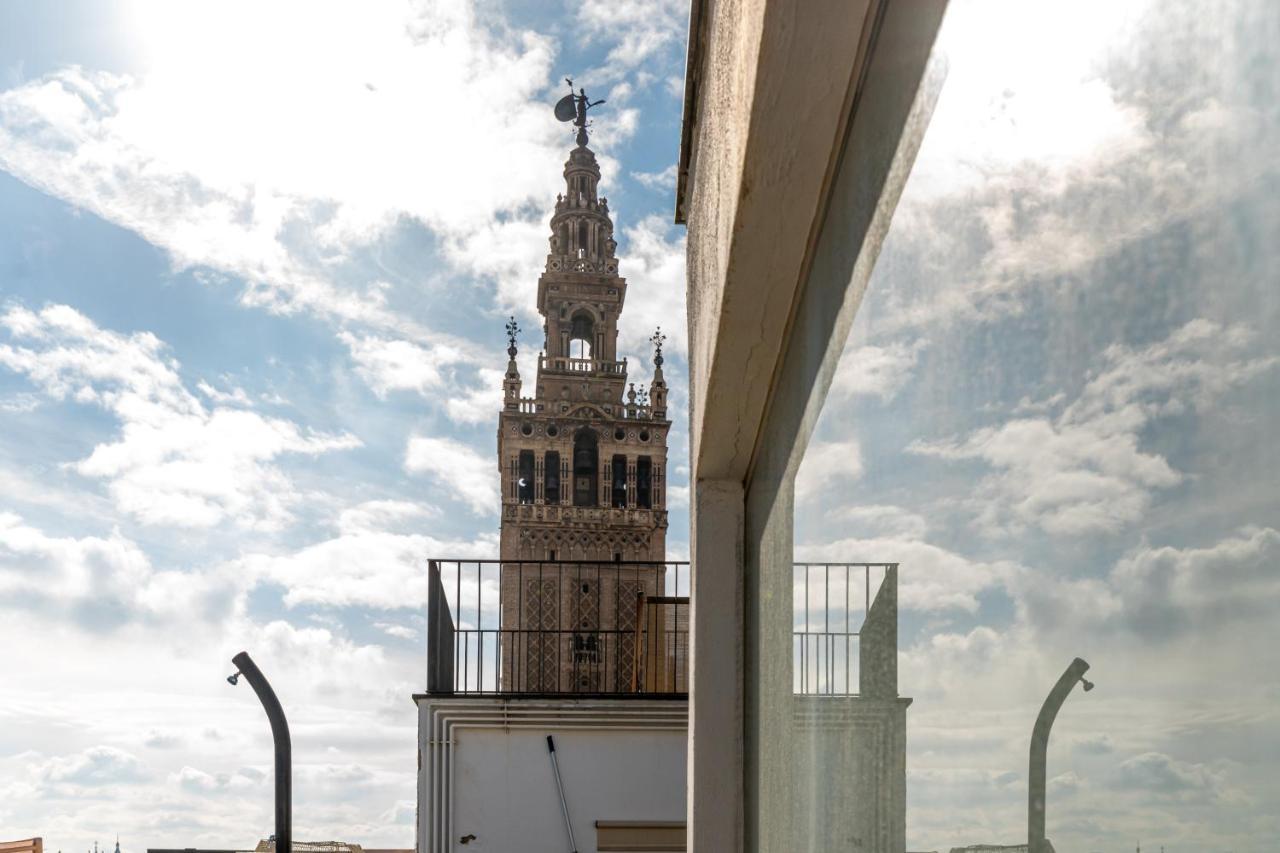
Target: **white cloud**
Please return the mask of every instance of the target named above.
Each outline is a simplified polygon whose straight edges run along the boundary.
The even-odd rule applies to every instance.
[[[1158,752],[1147,752],[1124,761],[1120,766],[1120,783],[1128,790],[1136,789],[1179,799],[1217,799],[1224,786],[1223,774],[1201,764],[1180,761]]]
[[[395,525],[407,523],[419,523],[425,519],[438,518],[441,514],[438,507],[401,500],[385,499],[364,502],[341,511],[337,521],[337,528],[343,535],[369,531],[382,531],[391,529]]]
[[[282,555],[255,554],[239,559],[235,564],[242,575],[255,579],[270,581],[284,587],[284,603],[290,607],[307,604],[336,607],[361,606],[388,609],[425,607],[427,588],[427,563],[430,558],[493,557],[497,552],[496,537],[486,536],[471,540],[444,540],[421,534],[357,527],[345,530],[337,536]]]
[[[677,176],[677,164],[673,163],[659,172],[632,172],[632,176],[640,183],[649,189],[670,191],[675,189]]]
[[[498,472],[496,457],[484,457],[468,446],[453,439],[415,436],[409,440],[406,450],[405,470],[411,473],[427,473],[447,496],[459,499],[476,515],[496,515],[499,509]]]
[[[546,204],[554,195],[565,142],[543,99],[553,54],[551,42],[533,32],[482,26],[469,2],[365,3],[358,8],[282,2],[268,10],[247,2],[178,11],[165,4],[148,4],[122,26],[138,43],[132,55],[142,69],[135,77],[67,68],[0,94],[0,167],[35,187],[92,211],[168,250],[179,266],[207,266],[245,279],[244,301],[279,311],[309,310],[325,316],[384,328],[422,332],[407,317],[388,308],[381,284],[344,284],[335,273],[358,247],[372,245],[406,214],[446,239],[460,239],[531,203]],[[460,106],[484,104],[480,128]],[[441,122],[456,125],[465,136],[440,132]],[[299,20],[306,21],[307,38],[297,38]]]
[[[484,424],[493,422],[501,408],[504,372],[493,368],[481,368],[476,371],[479,383],[449,396],[445,404],[446,412],[452,421],[463,424]]]
[[[230,391],[223,391],[200,379],[197,383],[197,390],[214,404],[231,405],[237,405],[252,408],[253,402],[242,388],[233,386]]]
[[[188,766],[183,766],[179,771],[168,775],[168,782],[181,788],[186,791],[200,795],[231,789],[246,790],[261,787],[264,777],[242,771],[235,773],[221,772],[213,774]]]
[[[860,444],[854,439],[834,442],[814,442],[807,448],[797,473],[795,489],[797,500],[802,501],[813,498],[819,492],[832,483],[841,480],[856,480],[861,476],[863,468]]]
[[[40,399],[35,395],[27,393],[19,393],[0,398],[0,412],[19,414],[33,411],[40,406]]]
[[[619,348],[649,355],[651,348],[646,340],[659,325],[668,337],[667,351],[683,354],[687,349],[686,309],[685,250],[683,234],[658,214],[643,217],[635,226],[623,229],[623,247],[625,252],[620,259],[620,271],[628,280],[625,318],[619,330]]]
[[[102,329],[67,305],[54,305],[37,312],[14,306],[0,319],[0,323],[20,345],[0,344],[0,365],[25,375],[52,397],[100,405],[121,421],[120,439],[96,446],[88,457],[73,464],[79,474],[105,480],[118,507],[146,523],[206,527],[229,520],[244,527],[273,529],[291,520],[290,506],[297,498],[289,478],[272,462],[284,454],[312,455],[359,446],[356,437],[308,431],[287,420],[266,417],[242,408],[217,407],[209,410],[183,385],[176,361],[166,356],[164,343],[147,331],[126,335]]]
[[[918,342],[912,344],[896,343],[884,346],[867,345],[846,347],[838,363],[830,392],[838,397],[849,397],[857,395],[874,396],[886,402],[891,401],[909,378],[916,364],[922,344]]]
[[[586,0],[578,11],[578,19],[586,25],[587,31],[592,36],[607,36],[618,41],[610,50],[603,67],[602,71],[629,69],[640,65],[668,46],[680,43],[688,17],[688,6],[676,0],[623,0],[619,2],[605,2],[601,0]]]
[[[845,525],[852,525],[854,529],[869,536],[877,536],[907,539],[923,539],[928,527],[926,519],[921,515],[897,506],[872,504],[847,506],[829,511],[828,517]]]
[[[377,622],[374,626],[385,633],[389,636],[399,639],[410,640],[410,641],[418,639],[420,633],[414,628],[404,625],[393,623]]]
[[[1103,351],[1103,369],[1088,381],[1077,398],[1056,417],[1018,418],[976,431],[963,438],[937,442],[915,441],[907,451],[946,460],[980,460],[995,470],[981,482],[976,501],[978,527],[989,533],[1006,533],[1034,525],[1056,536],[1118,531],[1143,518],[1156,489],[1168,489],[1184,479],[1162,456],[1139,449],[1142,431],[1157,418],[1206,407],[1228,390],[1239,386],[1277,364],[1277,358],[1247,358],[1241,353],[1253,337],[1243,326],[1224,327],[1203,319],[1192,321],[1160,341],[1141,348],[1114,345]]]
[[[1109,53],[1125,43],[1122,38],[1151,0],[1086,3],[1087,15],[1079,8],[1033,8],[1013,0],[959,5],[947,18],[939,35],[938,50],[949,58],[947,79],[911,178],[916,192],[957,193],[1028,162],[1058,181],[1083,164],[1141,150],[1148,140],[1140,112],[1120,100],[1100,71]]]
[[[438,389],[447,383],[448,377],[446,369],[454,365],[470,362],[461,345],[439,343],[426,347],[406,340],[357,335],[343,331],[338,337],[348,346],[359,373],[380,397],[385,397],[392,390],[411,390],[423,393]]]
[[[43,787],[65,794],[73,793],[79,788],[86,788],[137,783],[145,780],[147,776],[144,766],[138,758],[123,750],[109,746],[96,746],[75,754],[53,757],[30,768]]]
[[[798,544],[795,549],[796,560],[809,562],[854,563],[899,563],[899,602],[902,609],[920,612],[935,612],[951,610],[974,612],[978,609],[977,595],[982,591],[1003,585],[1022,570],[1017,565],[1006,561],[981,562],[921,540],[887,535],[882,537],[844,538],[822,543]],[[878,580],[872,575],[873,595]]]
[[[0,592],[11,609],[37,612],[54,619],[70,618],[91,631],[109,630],[140,621],[159,621],[172,624],[176,621],[223,616],[231,611],[235,594],[232,580],[215,572],[156,571],[139,545],[114,531],[107,537],[55,537],[35,528],[13,513],[0,512]]]
[[[1178,548],[1143,545],[1119,560],[1103,578],[1063,579],[1042,575],[1025,575],[1012,587],[1027,620],[1047,631],[1102,631],[1130,634],[1151,642],[1200,636],[1207,642],[1220,631],[1243,630],[1269,618],[1273,604],[1280,596],[1280,578],[1274,570],[1280,563],[1280,531],[1265,528],[1246,528],[1207,547]]]

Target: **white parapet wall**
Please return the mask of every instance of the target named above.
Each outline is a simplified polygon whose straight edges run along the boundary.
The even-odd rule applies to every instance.
[[[419,694],[419,764],[417,848],[420,853],[569,853],[571,847],[546,741],[552,735],[578,852],[596,852],[597,821],[638,824],[684,822],[686,805],[687,703],[684,699],[549,699],[449,697]]]

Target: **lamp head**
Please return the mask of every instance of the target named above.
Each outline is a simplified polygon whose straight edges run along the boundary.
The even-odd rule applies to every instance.
[[[1091,691],[1094,687],[1094,683],[1082,677],[1081,681],[1085,692]]]
[[[227,677],[227,681],[231,686],[236,686],[241,673],[237,672],[232,675]]]

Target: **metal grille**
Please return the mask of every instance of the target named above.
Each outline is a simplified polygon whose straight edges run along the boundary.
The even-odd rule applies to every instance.
[[[628,694],[670,695],[686,693],[689,569],[686,563],[646,562],[431,560],[430,565],[428,647],[429,691],[434,693],[623,695]],[[643,662],[648,648],[663,648],[679,657],[648,668]],[[646,616],[645,601],[667,600],[658,623]],[[663,636],[650,636],[656,626]]]
[[[521,635],[525,646],[525,681],[527,690],[534,692],[543,692],[551,689],[556,681],[556,671],[558,664],[558,651],[556,644],[558,580],[551,578],[533,578],[525,581],[523,623],[530,628]]]
[[[628,685],[633,692],[636,688],[638,674],[637,667],[638,648],[636,637],[640,623],[640,610],[643,606],[643,586],[638,580],[619,580],[615,611],[615,619],[619,633],[619,653],[618,680],[620,684]]]

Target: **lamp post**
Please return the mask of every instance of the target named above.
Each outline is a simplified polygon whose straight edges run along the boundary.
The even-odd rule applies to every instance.
[[[1075,658],[1063,673],[1045,699],[1034,726],[1030,746],[1028,803],[1028,853],[1052,853],[1052,846],[1045,837],[1046,785],[1047,748],[1050,731],[1057,714],[1067,696],[1077,683],[1083,683],[1086,692],[1092,689],[1094,685],[1082,676],[1091,666],[1081,658]]]
[[[275,812],[275,853],[292,853],[291,786],[291,741],[288,725],[281,705],[268,681],[247,653],[242,651],[231,660],[239,671],[226,679],[234,686],[241,674],[247,679],[257,695],[267,715],[271,728],[274,742]]]

